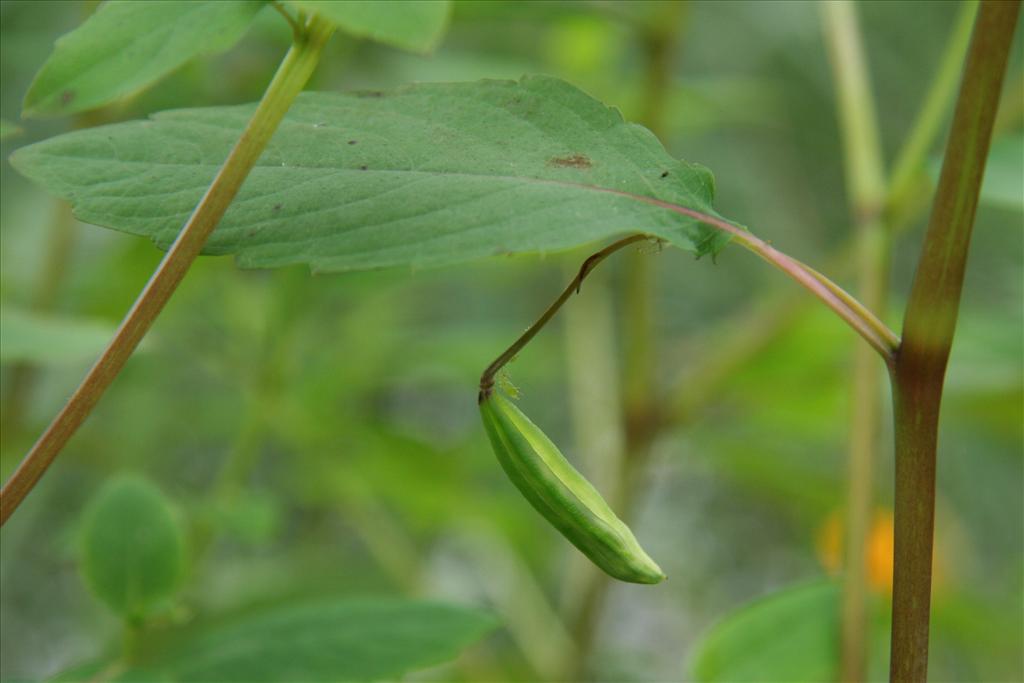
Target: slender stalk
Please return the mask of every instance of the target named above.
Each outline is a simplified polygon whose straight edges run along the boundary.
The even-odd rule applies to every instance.
[[[480,391],[479,400],[484,400],[493,391],[494,379],[497,372],[523,349],[558,311],[562,306],[574,293],[578,293],[583,281],[592,269],[613,253],[630,244],[650,239],[647,235],[637,234],[619,240],[587,258],[581,266],[578,273],[561,294],[529,328],[485,369],[481,376],[479,385]]]
[[[1019,1],[982,2],[975,24],[946,152],[922,253],[913,282],[904,320],[903,338],[892,368],[895,433],[895,533],[892,631],[890,680],[898,683],[925,681],[927,675],[936,463],[939,412],[945,372],[955,330],[970,238],[993,125],[1020,5]]]
[[[767,306],[758,301],[729,321],[728,328],[737,332],[721,334],[721,339],[711,343],[694,373],[686,373],[676,385],[670,408],[663,417],[670,424],[685,423],[709,400],[715,387],[736,368],[753,358],[789,326],[787,322],[807,309],[807,298],[795,290]],[[920,169],[940,132],[940,125],[956,94],[956,87],[967,47],[977,2],[967,0],[948,41],[939,71],[933,79],[922,110],[897,156],[893,181],[902,167]],[[886,220],[891,239],[901,234],[926,207],[913,193],[904,192],[894,196],[891,179],[886,201]],[[857,262],[860,238],[855,235],[828,260],[828,271],[844,277]]]
[[[856,237],[859,293],[866,306],[879,311],[885,311],[890,253],[890,234],[880,217],[885,191],[885,182],[872,89],[855,6],[849,1],[821,4],[824,26],[833,70],[844,156],[845,177]],[[881,376],[871,350],[859,344],[853,353],[853,388],[847,468],[847,489],[843,589],[841,611],[841,641],[840,680],[853,683],[865,680],[867,661],[867,589],[866,544],[872,513],[875,463],[880,432],[880,402]]]
[[[4,523],[33,488],[70,438],[84,421],[122,368],[173,293],[234,198],[294,99],[305,85],[317,64],[322,48],[334,29],[314,16],[307,24],[301,40],[293,44],[244,131],[211,185],[120,326],[112,340],[75,392],[0,491],[0,524]]]

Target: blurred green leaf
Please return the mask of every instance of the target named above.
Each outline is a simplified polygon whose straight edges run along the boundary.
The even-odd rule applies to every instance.
[[[183,536],[168,501],[158,488],[146,479],[130,475],[121,475],[107,482],[91,502],[83,515],[81,570],[91,589],[115,612],[128,618],[143,617],[173,595],[182,577],[184,565]]]
[[[115,329],[111,324],[101,321],[68,317],[59,315],[30,312],[5,303],[0,312],[0,360],[7,362],[29,362],[43,364],[75,363],[93,359],[108,343]]]
[[[0,119],[0,140],[3,140],[21,133],[22,131],[21,127],[14,123],[5,119]]]
[[[829,681],[835,679],[838,663],[838,610],[839,586],[831,581],[816,581],[783,590],[748,604],[712,628],[695,647],[690,662],[693,677],[702,683],[739,683],[745,681],[784,681],[788,683]]]
[[[230,0],[142,2],[138,0],[114,0],[103,4],[77,29],[58,39],[53,53],[36,76],[25,98],[23,115],[33,117],[60,116],[95,108],[136,92],[161,78],[195,56],[213,54],[226,50],[241,38],[255,14],[263,7],[264,2],[255,0]]]
[[[671,158],[652,134],[564,81],[548,77],[527,77],[521,80],[414,85],[391,91],[349,94],[307,93],[301,95],[205,248],[208,254],[235,253],[242,267],[271,267],[308,262],[317,272],[404,265],[441,265],[502,254],[562,249],[638,230],[648,232],[698,254],[715,252],[728,237],[648,200],[652,199],[712,213],[713,178],[707,169]],[[72,202],[81,220],[153,238],[163,248],[171,243],[217,171],[253,109],[249,106],[166,111],[145,122],[133,122],[67,134],[16,151],[11,161],[19,171]]]
[[[290,5],[318,14],[352,35],[364,37],[405,49],[418,52],[429,52],[435,48],[443,34],[449,11],[449,2],[442,0],[291,0]]]
[[[457,656],[459,652],[495,627],[494,618],[477,610],[451,605],[386,598],[323,600],[314,604],[278,606],[188,637],[159,658],[159,662],[123,673],[117,680],[206,681],[257,683],[297,681],[375,681],[397,678],[410,671],[440,664]]]

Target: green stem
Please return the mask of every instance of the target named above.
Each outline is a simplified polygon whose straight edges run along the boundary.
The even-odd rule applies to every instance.
[[[881,312],[886,308],[890,245],[889,229],[879,218],[885,191],[885,181],[875,108],[867,63],[855,7],[850,1],[821,4],[825,31],[833,70],[844,156],[844,172],[856,236],[859,295],[865,306]],[[880,431],[880,399],[881,379],[876,360],[868,347],[857,345],[853,358],[853,388],[847,468],[847,496],[845,516],[845,542],[841,623],[840,680],[853,683],[865,680],[867,660],[867,584],[866,549],[873,504],[874,474]]]
[[[613,253],[630,244],[651,239],[642,233],[621,239],[587,258],[580,267],[578,273],[561,294],[529,328],[485,369],[481,376],[479,384],[481,401],[492,392],[496,373],[522,350],[533,338],[554,316],[562,306],[574,293],[578,293],[583,281],[596,266]]]
[[[906,309],[902,340],[892,370],[895,427],[895,536],[892,634],[890,679],[895,682],[920,682],[927,677],[936,462],[939,413],[945,372],[955,330],[970,238],[993,125],[1021,2],[982,2],[974,29],[928,229]]]
[[[301,40],[293,44],[244,131],[211,185],[118,329],[113,339],[79,386],[0,491],[0,524],[4,523],[33,488],[70,438],[84,421],[122,368],[169,299],[226,211],[296,96],[302,90],[316,66],[322,49],[334,28],[314,16],[306,25]]]

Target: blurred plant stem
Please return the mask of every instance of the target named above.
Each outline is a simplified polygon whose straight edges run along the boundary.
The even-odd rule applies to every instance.
[[[885,181],[874,100],[856,9],[852,2],[845,1],[821,4],[824,33],[831,61],[843,147],[844,171],[856,245],[857,286],[859,298],[868,308],[882,313],[886,310],[891,248],[889,227],[881,220],[885,196]],[[851,683],[865,680],[867,661],[867,540],[872,516],[875,470],[880,433],[881,409],[880,405],[881,379],[880,369],[872,351],[862,344],[856,344],[853,351],[853,382],[846,484],[846,499],[841,612],[840,680]]]
[[[927,679],[934,519],[936,456],[940,407],[945,374],[956,326],[971,233],[1000,96],[1020,6],[1020,1],[983,1],[976,19],[932,211],[904,317],[902,342],[891,370],[895,425],[895,537],[890,680],[897,682],[915,682]]]
[[[293,101],[306,84],[317,64],[323,47],[333,32],[333,26],[314,16],[305,24],[305,33],[294,43],[285,57],[248,124],[212,183],[118,329],[113,339],[79,386],[0,491],[0,524],[6,521],[39,480],[67,442],[85,420],[118,374],[166,304],[226,211]]]
[[[614,344],[593,344],[594,339],[612,339],[610,298],[605,288],[599,286],[587,294],[593,298],[589,308],[580,307],[568,321],[569,366],[574,429],[578,446],[590,458],[600,455],[605,471],[597,473],[599,487],[628,524],[659,423],[654,323],[655,258],[633,249],[625,257],[622,325],[620,333],[623,345],[622,406],[615,405],[617,367]],[[642,25],[640,39],[645,62],[644,82],[639,121],[658,136],[663,136],[666,104],[671,84],[672,68],[679,38],[685,28],[689,5],[683,2],[660,3]],[[577,657],[572,673],[575,680],[585,680],[611,579],[587,563],[580,571],[568,573],[572,584],[582,586],[568,612],[572,617],[572,629],[577,646]],[[598,433],[605,435],[604,441],[592,437]],[[581,349],[591,347],[584,359]]]
[[[42,312],[52,311],[55,307],[68,271],[77,231],[70,205],[66,202],[59,200],[53,203],[53,212],[43,262],[38,271],[38,278],[34,285],[30,306],[33,311]],[[27,362],[19,362],[12,367],[4,387],[2,403],[3,411],[0,417],[0,433],[6,441],[21,432],[26,408],[31,400],[32,391],[37,375],[37,367]]]

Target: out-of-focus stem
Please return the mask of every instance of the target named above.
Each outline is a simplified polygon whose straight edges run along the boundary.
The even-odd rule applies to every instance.
[[[868,65],[864,53],[855,6],[845,1],[821,4],[825,35],[831,59],[843,145],[845,178],[855,231],[858,294],[866,307],[882,313],[886,308],[890,247],[889,231],[881,219],[881,206],[884,199],[885,181]],[[853,351],[853,388],[847,468],[847,489],[843,588],[841,614],[841,645],[840,680],[851,683],[865,680],[867,661],[867,585],[866,548],[873,504],[875,464],[880,432],[880,401],[881,379],[877,362],[870,349],[858,344]]]
[[[33,310],[43,312],[54,309],[62,285],[66,277],[76,234],[76,224],[69,204],[58,200],[54,205],[54,213],[43,262],[30,304]],[[31,399],[31,395],[36,375],[36,369],[32,364],[21,362],[12,367],[3,391],[3,413],[0,417],[0,433],[6,436],[13,436],[20,431],[25,408]]]

